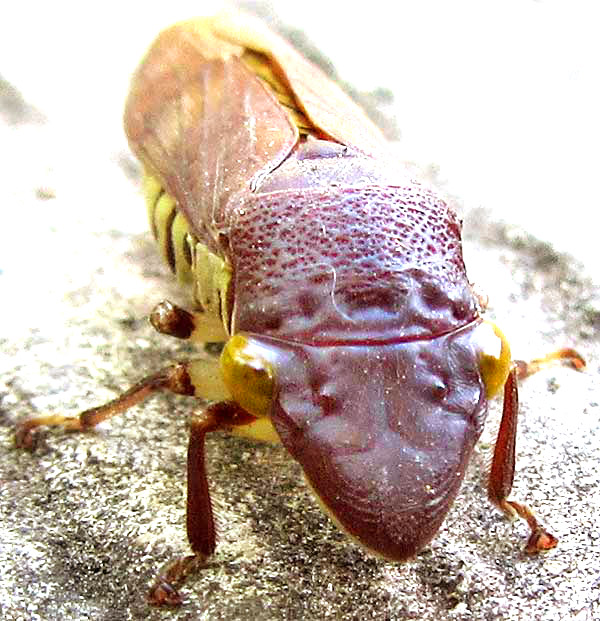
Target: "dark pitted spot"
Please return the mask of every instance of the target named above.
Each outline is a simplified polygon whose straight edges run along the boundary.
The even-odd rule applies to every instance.
[[[194,319],[192,315],[183,309],[176,307],[167,301],[163,301],[154,308],[150,316],[150,321],[152,325],[158,332],[182,339],[188,339],[191,335],[194,329]]]

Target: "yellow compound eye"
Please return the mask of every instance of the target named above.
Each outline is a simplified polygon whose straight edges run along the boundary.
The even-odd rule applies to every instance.
[[[266,359],[261,351],[262,348],[244,335],[236,334],[229,339],[221,354],[220,363],[223,380],[235,402],[248,412],[257,417],[264,417],[270,414],[273,396],[274,372],[271,363]]]
[[[503,387],[510,371],[511,365],[511,354],[509,345],[507,340],[498,327],[493,322],[485,321],[478,326],[476,333],[476,340],[480,353],[479,365],[482,377],[485,385],[487,398],[490,398],[498,394]]]

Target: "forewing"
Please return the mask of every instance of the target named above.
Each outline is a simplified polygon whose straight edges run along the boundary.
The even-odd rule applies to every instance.
[[[173,196],[186,217],[193,232],[214,250],[218,250],[218,235],[223,231],[228,197],[238,192],[250,190],[256,179],[272,170],[282,162],[297,142],[298,132],[285,111],[262,83],[238,60],[244,47],[224,40],[213,33],[211,19],[199,19],[181,23],[161,33],[133,77],[124,117],[125,129],[131,148],[151,174],[157,175],[167,192]]]
[[[318,68],[308,61],[285,41],[269,30],[260,22],[240,12],[223,12],[214,18],[214,32],[231,43],[235,43],[265,54],[277,67],[279,76],[285,79],[307,117],[321,132],[336,141],[370,155],[375,155],[385,149],[385,141],[381,132],[366,116],[360,107],[353,102],[349,97]]]

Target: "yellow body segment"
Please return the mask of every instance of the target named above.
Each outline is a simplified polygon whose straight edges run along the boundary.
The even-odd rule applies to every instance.
[[[263,358],[260,352],[251,341],[241,334],[236,334],[229,339],[222,352],[220,362],[223,383],[227,386],[234,400],[246,411],[259,418],[267,417],[272,408],[274,373],[273,368],[269,361]]]
[[[175,274],[180,282],[185,285],[192,285],[194,280],[193,275],[193,248],[196,242],[190,232],[188,224],[184,217],[177,209],[176,203],[169,195],[165,193],[159,181],[153,176],[145,174],[143,179],[149,223],[163,259]]]
[[[493,322],[487,321],[483,321],[478,328],[477,336],[478,342],[481,347],[481,352],[479,364],[483,380],[485,384],[487,397],[491,398],[499,394],[505,384],[512,365],[511,353],[509,344],[505,336]]]
[[[147,173],[144,177],[144,183],[149,222],[163,258],[182,284],[193,287],[194,300],[201,309],[210,316],[209,321],[215,316],[221,321],[227,334],[229,329],[230,319],[226,303],[231,271],[225,260],[212,252],[194,237],[184,216],[177,208],[176,202],[163,189],[159,181]]]
[[[281,441],[269,418],[260,418],[250,424],[233,428],[231,432],[234,435],[247,438],[252,440],[276,444],[281,442]]]
[[[171,243],[174,250],[175,273],[180,283],[186,286],[191,286],[194,281],[193,272],[194,238],[190,233],[186,219],[181,212],[177,211],[171,225]]]
[[[231,268],[224,259],[213,253],[203,244],[197,242],[194,247],[193,270],[194,299],[203,310],[210,315],[220,318],[227,333],[229,335],[231,322],[228,294],[231,278]]]

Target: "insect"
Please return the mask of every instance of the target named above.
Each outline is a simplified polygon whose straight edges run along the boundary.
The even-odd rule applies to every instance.
[[[434,537],[458,492],[470,455],[484,425],[489,399],[504,391],[503,414],[489,479],[489,499],[508,515],[526,519],[531,531],[526,550],[534,552],[554,547],[556,541],[527,506],[509,498],[514,474],[518,378],[555,359],[581,369],[585,363],[575,351],[564,349],[531,363],[512,362],[509,345],[499,329],[482,317],[482,305],[467,279],[462,256],[460,220],[438,191],[390,158],[381,133],[352,101],[286,43],[257,22],[236,12],[179,23],[161,33],[134,74],[125,112],[125,128],[131,148],[142,163],[149,220],[162,255],[179,280],[191,289],[195,306],[192,312],[163,301],[152,311],[151,322],[159,332],[198,343],[224,342],[221,357],[177,362],[145,378],[115,400],[70,418],[57,414],[24,420],[17,429],[17,445],[32,447],[34,429],[45,424],[83,431],[161,391],[197,396],[209,402],[191,417],[188,451],[187,532],[192,554],[176,559],[160,572],[149,592],[149,602],[160,606],[181,604],[180,585],[215,551],[215,528],[204,459],[205,436],[216,429],[281,443],[302,467],[309,484],[325,510],[350,537],[374,553],[396,562],[412,557]]]

